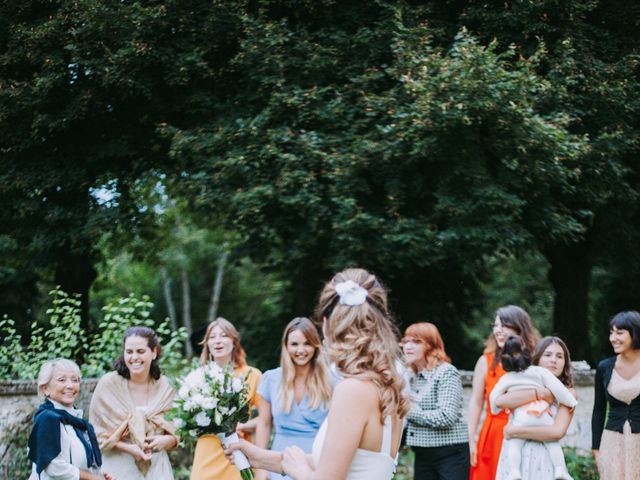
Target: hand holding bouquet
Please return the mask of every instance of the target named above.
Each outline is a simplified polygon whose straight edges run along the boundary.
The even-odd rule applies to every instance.
[[[204,434],[214,434],[218,436],[225,448],[239,440],[235,431],[238,422],[246,422],[249,418],[249,409],[248,388],[244,379],[233,376],[233,370],[231,364],[223,369],[214,362],[210,362],[206,365],[198,368],[189,373],[185,378],[179,380],[180,385],[174,401],[174,405],[169,414],[176,427],[176,434],[191,441]],[[253,480],[253,473],[244,454],[238,450],[234,454],[234,462],[240,471],[242,480]]]

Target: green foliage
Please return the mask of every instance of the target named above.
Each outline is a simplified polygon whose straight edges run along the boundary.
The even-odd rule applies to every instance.
[[[176,332],[171,332],[167,319],[156,326],[154,320],[149,316],[154,304],[149,301],[149,296],[144,296],[140,299],[131,293],[128,297],[122,298],[103,307],[104,316],[98,327],[99,332],[94,334],[89,345],[85,363],[83,365],[83,374],[88,377],[98,377],[111,370],[112,363],[122,355],[122,341],[125,330],[132,326],[146,326],[155,329],[162,347],[161,365],[166,373],[173,375],[183,370],[186,365],[182,352],[182,347],[186,337],[183,327]]]
[[[166,320],[157,325],[148,315],[153,306],[147,297],[139,299],[132,294],[104,307],[104,317],[99,326],[100,331],[87,339],[80,325],[81,321],[79,312],[81,307],[79,300],[56,288],[50,292],[52,307],[47,310],[48,318],[44,324],[34,323],[29,345],[23,349],[20,335],[16,332],[13,321],[5,317],[0,323],[0,331],[3,339],[0,345],[0,380],[23,379],[35,379],[41,366],[45,361],[55,358],[65,358],[80,360],[83,376],[91,378],[97,378],[111,370],[112,363],[122,355],[122,341],[124,332],[129,326],[144,325],[155,329],[163,350],[161,365],[166,373],[173,376],[183,371],[187,365],[182,350],[186,336],[183,328],[172,332]]]
[[[598,472],[595,461],[592,455],[588,453],[586,454],[577,451],[576,449],[564,447],[563,449],[568,471],[573,478],[583,480],[599,480]]]
[[[85,346],[86,336],[81,326],[81,317],[80,313],[81,303],[77,296],[70,296],[58,287],[48,293],[51,298],[52,307],[46,310],[47,320],[43,323],[33,322],[30,341],[29,345],[25,352],[22,363],[15,363],[13,371],[13,378],[31,379],[35,378],[42,364],[49,359],[60,358],[78,359]]]
[[[104,316],[98,327],[99,332],[93,335],[88,349],[85,375],[92,377],[100,376],[111,369],[111,364],[122,355],[122,341],[125,330],[129,327],[135,325],[153,327],[153,321],[148,317],[152,306],[147,297],[140,299],[131,294],[127,297],[118,299],[115,303],[110,303],[103,308]]]
[[[484,301],[481,308],[473,311],[471,321],[464,326],[465,336],[475,341],[477,353],[481,351],[483,343],[492,331],[489,325],[493,323],[493,315],[496,309],[507,304],[516,304],[523,307],[530,315],[535,326],[543,336],[553,334],[552,314],[553,306],[553,289],[547,277],[548,263],[541,254],[531,253],[526,253],[519,256],[508,255],[494,256],[487,260],[487,272],[480,280],[480,287]],[[466,368],[472,368],[472,364]]]
[[[578,352],[592,354],[580,333],[589,329],[588,312],[600,319],[634,304],[638,272],[630,258],[638,235],[637,189],[640,105],[638,4],[624,1],[475,2],[454,0],[345,2],[276,0],[224,2],[207,0],[144,2],[11,0],[0,5],[0,193],[5,205],[0,214],[0,303],[23,335],[40,311],[38,286],[60,284],[66,291],[82,292],[84,328],[90,333],[87,292],[98,274],[97,301],[90,304],[97,319],[104,300],[131,290],[115,292],[96,269],[102,254],[111,259],[99,240],[107,236],[143,264],[130,278],[148,280],[135,294],[150,293],[157,305],[160,295],[150,292],[159,262],[197,270],[205,255],[223,244],[211,224],[232,236],[236,258],[248,257],[288,285],[278,312],[308,312],[320,285],[333,271],[355,263],[376,271],[394,291],[394,306],[402,324],[424,319],[438,323],[446,337],[458,339],[471,313],[488,305],[483,283],[493,257],[537,250],[547,258],[555,295],[553,326]],[[153,202],[165,209],[156,179],[169,186],[185,229],[155,219]],[[199,324],[211,281],[204,272],[194,282],[194,325]],[[598,303],[591,311],[586,306],[595,287]],[[282,317],[261,317],[258,321],[278,325]],[[464,355],[468,345],[459,344],[452,353]],[[594,264],[600,277],[589,283]]]
[[[15,365],[25,365],[24,354],[21,344],[21,337],[15,329],[15,322],[5,315],[0,322],[0,380],[6,379],[21,378],[15,375]]]
[[[393,478],[396,480],[414,480],[414,454],[410,447],[405,446],[401,448],[397,468]]]

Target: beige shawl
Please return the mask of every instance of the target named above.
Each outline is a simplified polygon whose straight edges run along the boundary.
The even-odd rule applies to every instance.
[[[136,444],[142,449],[146,449],[145,440],[146,436],[157,434],[169,434],[174,435],[175,430],[173,424],[165,419],[164,415],[171,407],[175,392],[165,377],[161,376],[156,382],[152,380],[149,389],[149,404],[145,410],[135,408],[128,387],[128,381],[116,372],[110,372],[102,377],[98,383],[92,397],[89,418],[95,430],[102,451],[107,451],[113,449],[118,441],[125,441]],[[145,475],[152,463],[150,461],[136,461],[139,470]]]

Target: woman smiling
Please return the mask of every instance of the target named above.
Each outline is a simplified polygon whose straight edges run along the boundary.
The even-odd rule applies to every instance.
[[[174,426],[163,417],[171,406],[175,392],[161,372],[158,363],[161,351],[156,333],[148,327],[136,326],[125,330],[122,355],[115,363],[115,370],[102,377],[97,386],[90,405],[90,418],[95,427],[104,455],[105,467],[120,480],[173,480],[173,474],[167,451],[175,447],[178,441],[174,434]]]
[[[314,439],[327,414],[332,388],[327,367],[321,351],[321,340],[317,329],[308,318],[300,317],[293,319],[286,327],[282,338],[280,367],[264,373],[258,391],[261,397],[256,435],[256,445],[263,448],[268,446],[272,428],[275,427],[275,435],[271,446],[272,450],[282,452],[285,448],[295,445],[310,454]],[[263,480],[266,476],[266,471],[262,470],[256,476],[256,480]],[[269,479],[283,479],[280,474],[270,473]]]
[[[602,480],[640,480],[640,313],[632,310],[616,314],[609,322],[610,331],[609,340],[613,348],[615,355],[600,362],[596,370],[594,407],[592,417],[592,446]]]
[[[29,440],[29,457],[32,462],[32,473],[28,480],[112,480],[112,476],[99,472],[102,461],[97,439],[91,424],[82,418],[82,411],[72,408],[80,390],[80,370],[75,362],[65,359],[56,359],[47,362],[41,367],[38,377],[38,390],[45,396],[45,401],[38,409],[34,418],[34,424]]]
[[[235,377],[242,378],[248,385],[248,397],[250,408],[257,407],[260,398],[257,392],[257,387],[261,377],[260,371],[246,364],[246,354],[240,342],[240,335],[232,323],[219,316],[215,321],[209,324],[201,344],[203,348],[200,360],[203,365],[213,361],[222,368],[232,365]],[[218,437],[214,435],[203,435],[197,440],[190,480],[241,480],[240,471],[223,455],[223,448]],[[238,425],[248,431],[255,429],[255,420],[251,419],[247,425]]]

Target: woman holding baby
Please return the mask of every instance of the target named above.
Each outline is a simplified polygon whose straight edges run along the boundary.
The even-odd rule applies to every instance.
[[[497,384],[491,399],[491,405],[494,410],[507,409],[512,411],[511,421],[504,429],[505,440],[502,449],[495,479],[500,480],[520,479],[525,480],[538,480],[571,479],[564,462],[564,458],[558,441],[564,437],[571,421],[576,403],[569,352],[566,345],[560,338],[551,336],[540,340],[528,363],[534,367],[527,367],[521,363],[518,367],[525,367],[517,374]],[[505,348],[509,357],[518,359],[530,355],[523,349],[519,349],[518,337],[512,337],[506,343]],[[514,387],[514,379],[527,375],[539,378],[542,384],[525,385],[518,389]],[[530,421],[515,421],[518,416],[522,418],[530,417]],[[513,372],[518,370],[506,367]],[[521,377],[518,381],[522,384]]]

